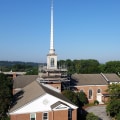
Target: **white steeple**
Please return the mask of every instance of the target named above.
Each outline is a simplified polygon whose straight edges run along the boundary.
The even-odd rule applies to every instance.
[[[49,54],[55,54],[54,44],[54,40],[53,33],[54,35],[53,30],[53,0],[51,0],[51,25],[50,38],[50,49]]]
[[[53,70],[57,69],[57,54],[56,56],[54,46],[54,42],[53,33],[54,35],[53,30],[53,0],[51,0],[51,24],[50,37],[50,47],[49,54],[47,56],[47,69],[55,69]]]

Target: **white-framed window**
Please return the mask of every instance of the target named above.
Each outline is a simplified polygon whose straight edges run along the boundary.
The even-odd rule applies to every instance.
[[[48,120],[48,112],[44,112],[43,115],[43,120]]]
[[[30,116],[30,120],[36,120],[36,113],[31,113]]]
[[[72,110],[70,109],[68,109],[68,120],[72,120]]]
[[[92,89],[89,89],[89,99],[92,99],[93,94]]]

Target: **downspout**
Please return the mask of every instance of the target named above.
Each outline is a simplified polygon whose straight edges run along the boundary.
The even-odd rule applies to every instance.
[[[54,120],[54,111],[52,109],[52,120]]]

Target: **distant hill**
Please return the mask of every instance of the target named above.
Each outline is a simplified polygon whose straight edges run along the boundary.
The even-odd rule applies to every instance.
[[[25,72],[30,71],[34,69],[38,70],[38,66],[40,65],[44,65],[42,64],[47,65],[45,63],[41,63],[29,62],[13,61],[0,61],[0,71],[4,71],[4,72],[13,70],[11,71],[22,71],[20,72],[24,71],[22,72],[27,71]]]
[[[37,66],[40,64],[44,64],[42,63],[38,63],[32,62],[28,62],[14,61],[0,61],[0,66],[4,66],[8,67],[13,66],[17,64],[24,65]]]

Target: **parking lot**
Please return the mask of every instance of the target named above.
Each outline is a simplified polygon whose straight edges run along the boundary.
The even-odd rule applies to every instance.
[[[106,111],[106,106],[104,105],[97,105],[99,106],[94,106],[86,108],[85,110],[88,112],[92,112],[93,113],[101,119],[99,120],[109,120],[111,119],[107,116]]]

